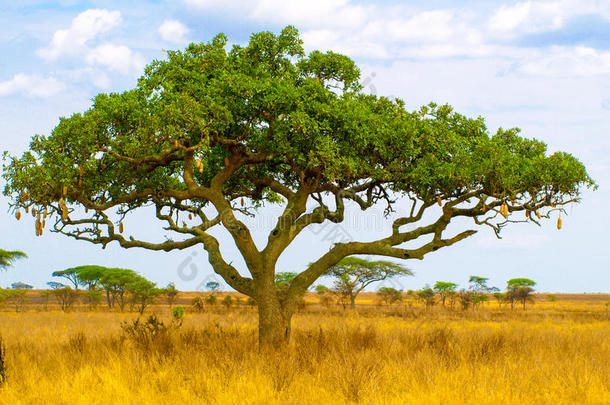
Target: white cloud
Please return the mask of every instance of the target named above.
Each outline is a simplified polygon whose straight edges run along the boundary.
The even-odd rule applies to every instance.
[[[190,31],[187,27],[179,21],[175,20],[165,20],[159,28],[159,32],[162,38],[167,41],[177,43],[181,43],[185,42],[185,35]]]
[[[524,73],[534,75],[557,76],[586,76],[610,74],[610,52],[606,51],[599,51],[592,48],[584,47],[566,48],[568,47],[552,47],[549,51],[545,52],[538,57],[530,58],[521,63],[519,70]]]
[[[286,21],[301,26],[311,28],[321,27],[331,25],[336,26],[356,28],[366,22],[368,15],[367,10],[371,10],[373,7],[365,7],[358,5],[350,4],[350,0],[311,0],[307,1],[295,0],[258,0],[252,8],[252,10],[249,14],[252,19],[280,23],[285,23]]]
[[[131,72],[140,72],[143,68],[145,64],[144,58],[138,53],[125,46],[106,43],[93,49],[88,52],[85,59],[88,64],[93,65],[99,65],[104,66],[113,71],[116,71],[123,74],[127,74]]]
[[[51,43],[46,48],[38,49],[37,54],[47,61],[53,61],[64,55],[73,55],[82,52],[87,42],[119,25],[121,21],[121,16],[119,11],[110,11],[103,9],[91,9],[81,13],[73,19],[71,26],[67,29],[59,30],[54,33]]]
[[[561,0],[557,1],[532,1],[520,2],[513,5],[503,5],[489,18],[488,27],[492,33],[507,36],[512,36],[558,29],[564,26],[567,20],[580,15],[593,14],[599,14],[608,16],[609,4],[603,2],[592,0]]]
[[[15,75],[12,79],[6,81],[0,82],[0,97],[16,94],[23,94],[32,97],[49,97],[61,92],[65,89],[65,85],[61,82],[54,78],[44,78],[37,75],[29,75],[20,73]]]

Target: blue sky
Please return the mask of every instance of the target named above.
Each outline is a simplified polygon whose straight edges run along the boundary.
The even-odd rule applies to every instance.
[[[205,42],[221,31],[234,43],[245,43],[251,33],[265,30],[278,31],[285,25],[297,25],[308,49],[330,49],[347,54],[359,63],[367,92],[400,97],[413,109],[431,101],[450,104],[463,114],[485,117],[491,132],[498,127],[520,127],[524,136],[546,141],[550,151],[567,150],[582,160],[600,187],[597,192],[585,192],[582,203],[569,208],[561,232],[550,222],[541,228],[531,225],[515,225],[499,241],[486,228],[467,241],[427,256],[424,261],[406,262],[416,275],[394,283],[402,289],[413,289],[438,280],[456,281],[464,286],[470,274],[490,277],[490,284],[503,288],[508,278],[524,276],[537,280],[539,291],[568,292],[610,292],[610,251],[608,247],[610,160],[610,1],[432,1],[426,2],[315,0],[307,2],[288,0],[87,1],[0,1],[0,148],[17,155],[26,150],[32,134],[48,134],[62,116],[87,109],[93,96],[100,92],[121,91],[133,87],[144,66],[155,58],[164,58],[163,50],[184,48],[189,42]],[[54,270],[89,263],[133,268],[162,285],[173,280],[179,288],[193,290],[214,277],[201,249],[161,254],[110,246],[105,250],[48,233],[37,239],[27,220],[17,223],[8,214],[8,201],[0,196],[0,248],[24,250],[31,256],[0,276],[0,287],[20,280],[42,287]],[[354,212],[353,220],[341,228],[323,227],[302,235],[280,260],[281,270],[298,271],[326,250],[335,236],[342,234],[361,240],[388,233],[388,223],[382,221],[380,211],[367,223]],[[162,235],[144,212],[128,225],[136,232]],[[245,269],[228,238],[221,234],[229,260]],[[264,215],[256,225],[255,234],[263,242],[271,214]]]

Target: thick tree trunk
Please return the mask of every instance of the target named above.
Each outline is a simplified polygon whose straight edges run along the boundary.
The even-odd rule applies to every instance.
[[[287,345],[290,339],[292,311],[286,309],[282,304],[274,288],[272,287],[258,291],[257,297],[257,301],[259,316],[259,344],[261,348],[279,348]]]

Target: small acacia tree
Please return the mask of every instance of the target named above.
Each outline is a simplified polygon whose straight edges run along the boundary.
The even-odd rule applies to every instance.
[[[146,307],[153,303],[156,298],[163,293],[162,289],[157,288],[155,283],[148,280],[141,276],[139,276],[126,284],[125,288],[130,295],[132,305],[137,306],[137,310],[141,315],[145,311]]]
[[[441,297],[442,306],[445,307],[447,297],[451,295],[451,294],[455,292],[458,286],[456,283],[449,282],[437,281],[432,289]]]
[[[162,294],[166,297],[169,307],[172,308],[178,296],[179,292],[176,288],[174,283],[170,282],[166,287],[162,289]]]
[[[21,289],[28,290],[33,289],[33,286],[29,284],[22,282],[16,282],[11,284],[11,288],[14,289]]]
[[[403,297],[402,291],[396,289],[391,287],[382,287],[378,289],[378,294],[383,302],[388,305],[402,301]]]
[[[53,278],[54,277],[59,277],[64,278],[73,284],[75,290],[79,290],[78,289],[80,282],[77,271],[76,269],[65,269],[67,270],[56,271],[52,273]]]
[[[488,294],[490,291],[490,287],[486,284],[489,278],[477,276],[472,275],[469,279],[469,291],[471,295],[471,300],[473,308],[475,308],[479,305],[488,300]]]
[[[371,261],[359,258],[351,257],[343,259],[327,270],[326,274],[335,278],[334,285],[334,290],[349,303],[351,308],[355,308],[355,300],[359,293],[372,283],[382,281],[400,275],[413,275],[411,271],[397,264],[385,261]]]
[[[127,285],[142,279],[135,271],[129,269],[113,268],[108,268],[102,272],[99,282],[106,293],[107,302],[109,309],[116,304],[122,312],[123,311],[126,303]]]
[[[537,284],[533,280],[525,278],[516,278],[508,280],[507,285],[507,296],[511,303],[511,308],[514,308],[514,301],[518,300],[522,302],[523,308],[525,311],[526,307],[526,301],[531,300],[531,294],[534,290],[533,287]]]
[[[293,280],[295,279],[298,274],[299,273],[289,272],[280,272],[276,274],[275,278],[275,282],[276,288],[282,289],[283,288],[288,288]]]
[[[235,45],[229,50],[227,37],[221,34],[208,43],[190,45],[183,51],[169,51],[167,59],[150,63],[134,89],[122,93],[98,94],[89,110],[62,119],[49,136],[34,136],[29,151],[19,157],[8,156],[3,175],[16,217],[25,209],[36,208],[36,235],[41,235],[45,224],[60,234],[103,246],[116,242],[123,247],[167,251],[202,246],[212,267],[232,288],[258,301],[260,343],[282,346],[289,337],[291,319],[303,294],[317,279],[347,256],[376,255],[401,259],[422,259],[426,254],[456,243],[476,233],[475,228],[448,235],[446,229],[454,218],[470,218],[475,225],[486,225],[498,235],[509,222],[537,222],[577,200],[583,187],[595,185],[578,159],[562,151],[547,156],[545,143],[520,137],[517,129],[502,130],[491,135],[481,118],[472,119],[453,112],[450,106],[431,105],[409,112],[402,100],[366,94],[359,82],[360,71],[351,59],[338,53],[313,51],[306,56],[296,29],[288,26],[277,36],[269,32],[254,34],[246,46]],[[387,214],[403,201],[412,204],[406,214],[393,219],[386,235],[376,240],[350,240],[337,243],[308,266],[282,291],[275,288],[276,263],[284,251],[309,226],[326,222],[341,223],[354,207],[364,211],[385,203]],[[242,218],[268,206],[267,202],[282,204],[283,209],[269,233],[266,245],[259,249]],[[130,214],[150,205],[166,229],[146,241],[127,226]],[[248,269],[246,276],[224,258],[214,227],[228,230]],[[511,214],[522,210],[526,216],[517,221]]]
[[[69,286],[63,285],[52,288],[51,294],[54,296],[60,305],[63,311],[68,311],[77,300],[79,296],[79,292]]]
[[[212,294],[220,289],[220,283],[213,281],[206,283],[206,287]]]
[[[434,297],[436,295],[434,290],[428,285],[427,285],[422,288],[423,289],[417,291],[416,294],[417,298],[422,301],[425,305],[427,309],[433,306],[435,303]]]

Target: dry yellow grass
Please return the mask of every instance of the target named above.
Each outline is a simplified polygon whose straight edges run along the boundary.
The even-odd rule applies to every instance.
[[[439,308],[428,311],[417,305],[400,305],[389,308],[365,304],[372,297],[364,295],[359,311],[325,310],[313,305],[295,317],[292,344],[279,353],[259,353],[256,346],[256,311],[245,307],[227,311],[220,308],[203,314],[187,313],[182,327],[160,337],[147,348],[141,347],[123,333],[120,322],[136,319],[134,313],[33,311],[19,313],[0,311],[0,330],[7,347],[7,383],[0,387],[0,404],[198,404],[313,404],[326,403],[437,404],[441,403],[492,404],[503,403],[610,404],[610,322],[604,300],[589,299],[552,302],[541,300],[528,311],[499,310],[494,302],[477,311],[446,311]],[[166,324],[170,323],[168,308],[154,307]]]

